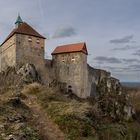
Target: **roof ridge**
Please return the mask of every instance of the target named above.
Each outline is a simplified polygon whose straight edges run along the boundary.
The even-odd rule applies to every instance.
[[[87,48],[86,47],[86,43],[84,42],[80,43],[69,44],[61,45],[60,47],[60,45],[56,47],[52,53],[52,55],[56,54],[67,53],[78,52],[82,52],[88,55]]]
[[[58,45],[57,47],[65,46],[72,45],[83,44],[87,44],[84,42],[81,42],[77,43],[72,43],[68,44]]]

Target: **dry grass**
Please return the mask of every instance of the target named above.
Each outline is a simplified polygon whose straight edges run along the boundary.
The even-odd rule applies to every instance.
[[[55,122],[64,133],[66,137],[66,140],[115,140],[119,139],[122,140],[127,139],[125,140],[130,140],[131,137],[137,137],[137,139],[139,139],[139,135],[140,127],[136,120],[136,124],[134,123],[127,123],[124,125],[120,125],[119,123],[115,124],[114,123],[110,124],[110,123],[101,124],[101,121],[100,124],[100,129],[95,130],[94,126],[93,128],[94,122],[93,122],[95,118],[94,117],[92,121],[87,114],[90,112],[92,105],[85,101],[81,101],[74,99],[72,99],[68,97],[61,93],[58,89],[46,87],[41,85],[37,83],[31,83],[33,84],[26,85],[22,91],[22,93],[33,95],[35,95],[37,98],[42,107],[47,113],[51,119]],[[140,90],[132,89],[134,90],[130,89],[128,91],[135,109],[140,111],[139,100],[140,102]],[[94,105],[95,114],[99,113],[98,112],[98,109]],[[124,136],[121,134],[124,133]]]
[[[58,89],[45,87],[42,87],[42,89],[40,93],[35,95],[37,96],[37,98],[42,106],[50,117],[59,127],[64,133],[66,136],[66,140],[90,140],[90,138],[94,140],[96,138],[95,131],[95,130],[89,121],[86,115],[89,111],[91,107],[91,105],[87,102],[83,101],[79,101],[75,99],[72,99],[68,97],[61,93]]]
[[[40,92],[42,86],[38,83],[34,82],[36,83],[32,83],[28,85],[25,85],[22,91],[20,91],[24,94],[36,94]]]
[[[88,113],[91,108],[87,102],[83,103],[78,102],[74,100],[70,101],[72,102],[57,102],[59,101],[52,102],[48,105],[48,109],[52,115],[53,114],[60,115],[60,116],[65,115],[72,115],[76,116],[80,118],[85,118],[85,114]]]

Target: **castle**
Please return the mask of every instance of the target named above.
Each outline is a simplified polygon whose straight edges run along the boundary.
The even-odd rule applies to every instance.
[[[80,43],[64,45],[56,47],[56,48],[52,53],[52,60],[48,60],[44,59],[45,37],[38,33],[38,32],[25,22],[24,23],[19,15],[15,23],[15,27],[5,40],[3,42],[1,45],[0,50],[0,71],[4,71],[8,66],[12,66],[19,67],[26,63],[31,63],[35,65],[37,69],[41,74],[44,81],[44,82],[52,81],[50,80],[56,79],[61,82],[67,84],[67,88],[72,90],[72,92],[76,94],[78,97],[85,98],[91,96],[95,96],[96,94],[96,90],[97,84],[104,78],[108,78],[109,80],[107,81],[114,80],[112,77],[111,79],[110,73],[103,70],[101,70],[95,69],[88,65],[87,62],[88,51],[87,50],[86,43]],[[119,80],[115,79],[115,84],[118,84]],[[110,82],[108,82],[107,85],[110,86]]]

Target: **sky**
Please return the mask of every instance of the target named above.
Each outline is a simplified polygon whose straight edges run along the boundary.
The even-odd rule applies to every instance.
[[[81,42],[86,42],[87,47],[89,55],[88,56],[88,63],[95,68],[104,69],[111,72],[113,76],[123,81],[140,82],[140,15],[139,17],[140,9],[140,0],[4,0],[0,0],[0,5],[1,9],[0,16],[0,43],[4,40],[14,27],[14,23],[16,20],[18,13],[20,13],[21,18],[35,29],[41,34],[46,37],[45,54],[46,58],[51,58],[51,53],[57,45]]]

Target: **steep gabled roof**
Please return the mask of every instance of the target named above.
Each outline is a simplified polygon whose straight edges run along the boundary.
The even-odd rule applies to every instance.
[[[56,47],[54,51],[53,50],[52,55],[60,54],[65,53],[80,52],[82,52],[86,54],[87,55],[88,55],[87,48],[86,49],[86,44],[84,43],[75,43],[77,44],[72,44],[64,45]]]
[[[25,22],[23,23],[18,27],[14,29],[13,30],[8,36],[5,40],[1,45],[3,44],[10,38],[15,34],[20,34],[29,35],[41,38],[46,39],[45,37],[41,35],[29,25]]]

